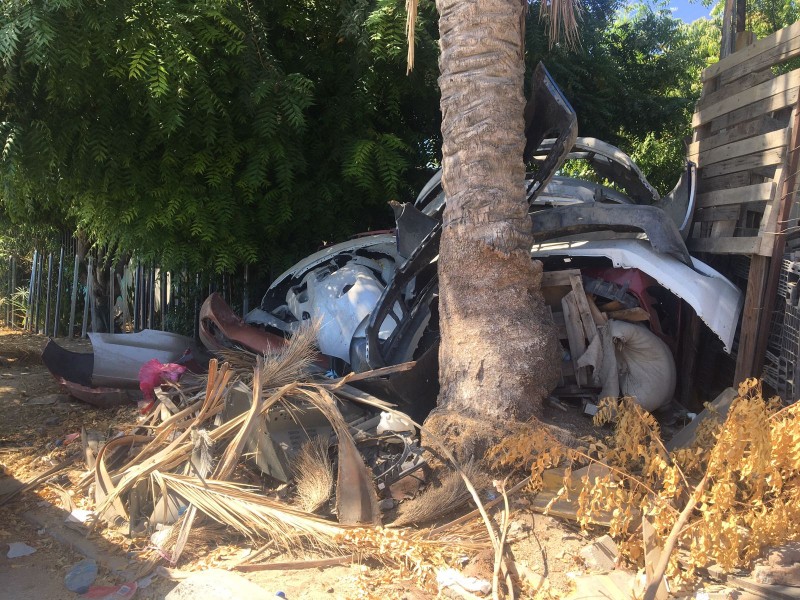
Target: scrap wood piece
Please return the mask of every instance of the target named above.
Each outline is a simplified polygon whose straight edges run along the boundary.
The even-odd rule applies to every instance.
[[[588,305],[595,323],[598,327],[606,324],[608,320],[608,316],[602,312],[598,308],[593,296],[587,293],[585,294],[587,301]]]
[[[633,322],[645,322],[650,320],[650,316],[645,310],[640,307],[632,308],[608,312],[607,317],[612,319]]]
[[[553,516],[577,521],[578,502],[576,500],[584,486],[584,479],[588,478],[588,485],[595,485],[597,480],[608,475],[610,471],[607,466],[597,463],[593,463],[571,472],[567,483],[570,490],[570,496],[576,499],[559,498],[559,493],[564,484],[564,478],[565,470],[561,468],[549,469],[542,474],[542,489],[533,499],[530,506],[534,510]],[[589,519],[592,523],[606,527],[611,525],[612,515],[610,511],[594,512]]]
[[[269,570],[297,570],[317,568],[321,568],[352,563],[355,558],[354,553],[341,556],[323,559],[302,560],[286,562],[264,563],[252,563],[236,565],[234,569],[238,571],[247,572],[255,572]]]
[[[666,449],[670,451],[691,446],[694,442],[699,427],[706,419],[713,418],[712,412],[705,407],[694,419],[668,441],[665,444]],[[725,419],[728,411],[733,401],[738,395],[737,391],[729,387],[724,390],[710,403],[714,413],[718,415],[721,420]]]
[[[561,303],[570,351],[570,353],[574,360],[583,355],[586,350],[585,332],[581,319],[574,292],[571,291],[561,299]],[[576,380],[578,385],[582,387],[589,385],[588,367],[576,367]]]
[[[643,516],[642,521],[642,527],[644,550],[646,585],[652,584],[655,568],[661,557],[662,549],[655,534],[655,530],[647,516]],[[667,600],[669,597],[669,590],[666,583],[666,578],[662,576],[655,594],[655,600]]]
[[[739,575],[727,573],[717,565],[713,565],[707,569],[709,574],[720,581],[731,587],[737,587],[750,593],[758,598],[766,600],[800,600],[800,588],[792,586],[759,583],[755,578]]]
[[[393,365],[369,370],[358,373],[352,372],[340,378],[329,380],[328,383],[336,385],[365,380],[381,377],[411,370],[416,366],[416,361],[409,361]]]
[[[579,312],[581,322],[586,339],[590,342],[597,336],[597,326],[594,320],[588,300],[582,282],[582,277],[579,273],[570,275],[570,280],[572,287],[572,293]]]

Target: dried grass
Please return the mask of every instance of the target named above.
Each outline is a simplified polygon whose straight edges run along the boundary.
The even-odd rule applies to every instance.
[[[461,475],[457,472],[448,472],[442,479],[441,485],[435,487],[431,486],[418,496],[403,503],[398,511],[398,515],[392,525],[396,527],[429,523],[441,518],[459,508],[469,500],[471,495]],[[470,462],[463,466],[464,473],[478,491],[489,486],[492,479],[474,463]]]
[[[329,442],[321,437],[316,437],[303,444],[299,452],[295,458],[294,467],[297,497],[297,503],[305,512],[316,513],[329,499],[333,490],[334,478],[333,467],[328,454]]]

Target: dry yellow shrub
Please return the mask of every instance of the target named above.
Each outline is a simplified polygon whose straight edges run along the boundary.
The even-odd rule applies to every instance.
[[[695,493],[700,495],[687,523],[676,533],[681,550],[681,566],[674,552],[667,572],[676,583],[692,579],[697,569],[716,563],[724,569],[749,567],[764,547],[800,539],[800,402],[783,408],[778,400],[764,400],[759,381],[750,378],[741,384],[725,420],[710,418],[700,425],[692,446],[668,453],[662,442],[656,420],[629,398],[601,400],[595,423],[614,423],[613,433],[604,441],[576,449],[560,448],[551,436],[510,436],[489,453],[497,468],[516,466],[531,469],[534,481],[541,481],[543,470],[552,466],[597,463],[608,468],[607,474],[592,481],[585,477],[578,498],[578,519],[582,526],[592,523],[592,515],[611,514],[610,532],[627,558],[642,565],[641,517],[646,514],[662,544],[674,530],[679,515]],[[559,497],[568,496],[569,471]]]

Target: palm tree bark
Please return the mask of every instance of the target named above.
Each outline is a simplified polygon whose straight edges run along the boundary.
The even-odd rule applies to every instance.
[[[524,1],[516,0],[437,0],[441,43],[440,76],[443,146],[443,183],[447,198],[439,259],[441,344],[440,355],[440,394],[437,408],[428,421],[434,428],[464,438],[471,426],[462,425],[465,418],[477,426],[495,427],[510,419],[525,420],[539,415],[541,403],[557,381],[561,359],[552,326],[546,322],[541,290],[541,264],[531,260],[532,233],[524,189],[525,168],[523,162]]]

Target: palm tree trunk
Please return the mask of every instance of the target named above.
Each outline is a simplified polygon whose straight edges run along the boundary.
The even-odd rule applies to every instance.
[[[448,429],[463,439],[464,427],[446,422],[468,418],[492,428],[510,419],[524,420],[539,414],[541,403],[557,381],[561,359],[552,326],[546,323],[541,292],[541,264],[531,260],[532,233],[524,191],[523,147],[524,2],[517,0],[436,0],[440,16],[440,76],[443,146],[443,183],[447,198],[439,262],[441,343],[440,358],[440,392],[438,407],[429,420],[440,431]]]

